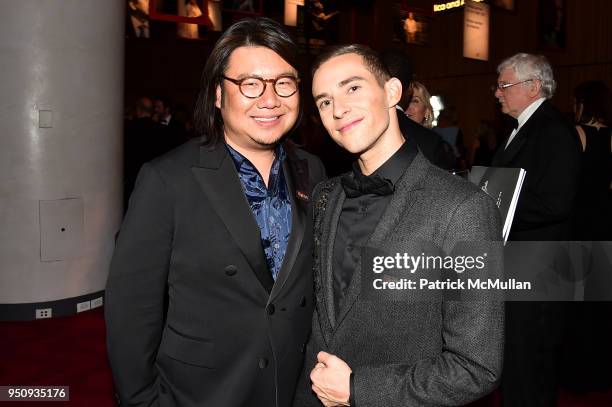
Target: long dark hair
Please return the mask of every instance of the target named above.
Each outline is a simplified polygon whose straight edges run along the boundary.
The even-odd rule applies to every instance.
[[[250,18],[244,19],[230,26],[221,36],[216,43],[207,60],[201,76],[200,92],[194,110],[194,122],[197,135],[201,137],[204,145],[213,147],[218,145],[224,138],[223,122],[220,111],[215,106],[217,85],[222,87],[222,76],[226,70],[231,53],[236,49],[243,46],[259,46],[268,48],[275,52],[288,63],[297,70],[298,62],[297,45],[288,32],[277,22],[268,18],[262,17],[257,19]],[[301,103],[300,106],[300,113],[298,117],[301,117]],[[298,120],[291,131],[297,126]]]
[[[603,81],[591,80],[579,84],[574,91],[574,95],[576,102],[576,107],[580,114],[577,120],[580,123],[588,123],[592,121],[599,121],[608,126],[612,125],[612,93]]]

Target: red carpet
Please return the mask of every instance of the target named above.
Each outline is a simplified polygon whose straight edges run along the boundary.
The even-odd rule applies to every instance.
[[[103,309],[97,309],[70,317],[44,320],[21,322],[0,322],[0,347],[2,354],[0,361],[0,385],[61,385],[70,387],[70,402],[0,402],[1,406],[37,407],[54,406],[115,407],[111,375],[106,354]],[[562,392],[558,407],[612,407],[612,391],[605,393],[596,393],[580,396]],[[494,393],[485,399],[471,405],[471,407],[499,407],[498,395]]]
[[[61,385],[70,387],[70,402],[0,402],[1,406],[75,406],[115,407],[116,403],[113,395],[112,380],[106,354],[103,310],[101,308],[70,317],[24,322],[0,322],[0,347],[2,354],[0,365],[0,385]]]

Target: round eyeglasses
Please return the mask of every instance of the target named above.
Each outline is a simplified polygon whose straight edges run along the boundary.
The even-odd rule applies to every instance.
[[[268,83],[272,83],[276,94],[281,97],[289,97],[295,94],[298,90],[299,79],[292,76],[283,76],[273,79],[265,79],[257,77],[247,77],[240,79],[235,79],[227,77],[223,75],[223,79],[227,80],[237,85],[238,85],[240,91],[246,98],[257,98],[263,95],[266,89]]]

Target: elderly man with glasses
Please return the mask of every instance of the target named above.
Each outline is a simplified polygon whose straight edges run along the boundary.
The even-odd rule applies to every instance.
[[[200,137],[143,166],[115,247],[106,293],[106,310],[109,356],[118,396],[124,406],[286,406],[291,403],[310,327],[313,303],[312,254],[312,222],[308,214],[308,202],[312,189],[325,175],[319,159],[291,145],[285,138],[295,127],[300,113],[296,45],[279,24],[266,18],[242,20],[229,28],[218,40],[204,67],[200,94],[194,114]]]
[[[549,101],[553,96],[556,85],[551,67],[546,59],[542,56],[519,53],[503,61],[498,68],[498,80],[493,89],[503,112],[517,119],[517,126],[495,154],[492,165],[496,167],[522,168],[526,170],[526,176],[517,206],[509,240],[520,241],[560,241],[571,240],[571,216],[576,193],[581,160],[579,139],[573,127]],[[557,376],[556,360],[561,338],[563,315],[563,303],[517,302],[506,304],[506,336],[504,366],[502,378],[502,397],[504,406],[556,406]],[[537,255],[537,243],[531,243],[527,250]],[[540,270],[526,270],[535,276]]]

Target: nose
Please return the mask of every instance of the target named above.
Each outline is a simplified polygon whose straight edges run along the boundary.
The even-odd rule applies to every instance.
[[[496,87],[494,94],[494,95],[496,98],[500,98],[503,94],[500,88],[499,90],[499,87]]]
[[[275,108],[280,106],[280,97],[275,93],[274,88],[272,84],[266,83],[267,86],[265,87],[264,92],[257,101],[257,106],[260,108],[265,108],[270,109]]]
[[[338,99],[334,101],[333,106],[333,112],[334,118],[339,119],[343,118],[343,116],[347,113],[349,109],[347,105],[343,103],[343,101]]]

